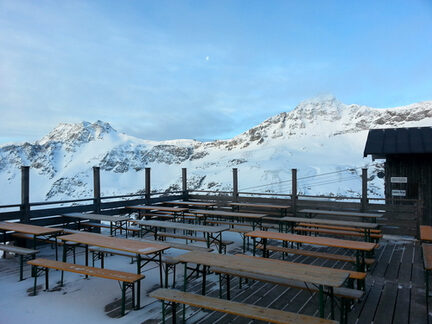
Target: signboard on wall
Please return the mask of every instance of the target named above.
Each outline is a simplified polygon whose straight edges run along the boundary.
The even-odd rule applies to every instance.
[[[391,183],[407,183],[407,177],[391,177]]]
[[[405,197],[406,195],[406,190],[392,190],[392,196],[394,196]]]

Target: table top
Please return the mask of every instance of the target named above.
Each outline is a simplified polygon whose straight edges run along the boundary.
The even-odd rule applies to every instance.
[[[191,212],[189,213],[214,216],[231,217],[237,217],[255,219],[260,219],[265,216],[267,215],[265,214],[248,213],[234,212],[225,211],[213,210],[199,210],[193,209],[188,211]]]
[[[432,226],[426,225],[420,225],[420,239],[423,241],[432,241]]]
[[[293,242],[324,246],[344,248],[354,250],[368,251],[372,251],[377,245],[376,243],[372,243],[360,241],[356,241],[340,239],[331,238],[327,237],[309,236],[293,234],[286,233],[282,233],[266,231],[255,231],[244,234],[250,237],[270,239]]]
[[[263,208],[282,209],[287,209],[292,207],[289,205],[270,204],[260,203],[244,203],[240,202],[240,203],[235,202],[233,203],[232,203],[227,204],[231,206],[246,207],[252,207]]]
[[[86,213],[65,213],[67,214],[62,214],[62,216],[76,218],[93,220],[106,221],[112,222],[129,220],[131,218],[128,216],[114,216],[108,215],[96,214],[90,213],[92,214]]]
[[[359,212],[339,211],[326,210],[310,209],[303,209],[298,211],[302,213],[317,214],[327,215],[342,216],[363,217],[375,218],[379,218],[383,216],[383,214],[381,213],[369,213]]]
[[[370,229],[374,229],[379,227],[379,224],[375,223],[358,222],[348,221],[331,220],[323,219],[308,218],[296,217],[283,217],[279,219],[282,221],[296,223],[306,223],[315,224],[330,225],[345,226],[361,228]]]
[[[176,212],[187,212],[188,210],[188,208],[171,207],[163,206],[157,205],[159,206],[149,205],[137,205],[135,206],[128,206],[125,208],[136,209],[149,210],[162,211],[166,211],[175,213]]]
[[[0,230],[13,231],[14,231],[27,234],[38,235],[45,235],[50,234],[59,233],[63,231],[63,229],[58,229],[40,226],[19,223],[7,222],[0,222]]]
[[[229,226],[209,226],[190,224],[175,222],[164,221],[148,220],[134,220],[133,222],[140,225],[158,227],[176,229],[183,230],[187,230],[199,232],[217,233],[229,230]]]
[[[214,267],[224,268],[228,269],[278,277],[282,279],[298,280],[304,282],[333,287],[341,287],[345,281],[349,276],[349,272],[338,272],[325,268],[320,268],[306,264],[294,263],[271,263],[271,267],[268,260],[257,259],[238,257],[234,255],[230,255],[201,252],[197,252],[194,251],[174,257],[181,262],[187,262]]]
[[[197,207],[213,207],[217,205],[216,203],[201,202],[185,201],[166,201],[162,203],[164,204],[175,205],[196,206]]]
[[[125,239],[107,236],[99,234],[89,233],[75,233],[77,234],[72,234],[60,236],[58,238],[64,241],[69,241],[74,242],[106,248],[122,251],[145,255],[156,253],[165,250],[169,248],[169,246],[163,244],[142,242],[138,240]]]

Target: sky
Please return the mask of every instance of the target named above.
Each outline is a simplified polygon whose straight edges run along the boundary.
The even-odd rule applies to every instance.
[[[188,138],[201,140],[230,138],[281,112],[290,111],[303,100],[324,94],[332,94],[346,104],[354,103],[381,108],[399,106],[432,99],[432,0],[350,1],[263,1],[259,0],[169,1],[132,0],[128,1],[50,1],[0,0],[0,143],[23,141],[32,142],[44,136],[59,123],[103,120],[122,132],[146,139],[158,140]]]

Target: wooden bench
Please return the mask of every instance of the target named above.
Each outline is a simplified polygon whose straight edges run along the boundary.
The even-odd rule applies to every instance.
[[[365,236],[364,233],[360,232],[343,230],[332,229],[318,228],[314,228],[299,226],[295,226],[294,230],[299,233],[307,233],[324,234],[340,236],[346,236],[359,237],[363,238]],[[370,234],[370,238],[374,240],[376,243],[381,237],[382,239],[382,234]]]
[[[49,269],[53,269],[62,271],[61,286],[63,285],[63,271],[71,272],[90,276],[114,280],[122,282],[122,302],[121,315],[125,315],[125,308],[126,292],[130,287],[132,290],[132,307],[135,307],[135,283],[139,284],[139,281],[143,279],[145,275],[125,272],[115,270],[103,269],[57,261],[39,258],[26,262],[33,266],[34,282],[33,295],[36,296],[37,278],[41,270],[45,272],[45,287],[47,291],[49,288],[49,276],[48,278]]]
[[[229,289],[230,291],[229,276],[234,276],[250,280],[255,280],[272,284],[277,285],[285,286],[297,289],[305,290],[313,292],[319,292],[319,288],[311,284],[295,280],[283,279],[266,275],[262,275],[250,272],[233,270],[225,268],[210,267],[209,271],[225,275],[227,284],[227,297],[228,301],[230,298]],[[347,323],[347,315],[350,302],[358,300],[364,295],[363,291],[355,289],[343,287],[333,289],[334,296],[340,298],[341,302],[341,318],[340,323]],[[222,290],[220,285],[220,299],[222,296]]]
[[[187,244],[188,241],[196,241],[207,242],[207,239],[203,237],[190,235],[186,235],[173,233],[165,232],[158,232],[157,235],[158,238],[162,238],[160,239],[165,242],[164,238],[165,239],[168,237],[178,239],[185,239]],[[235,243],[232,241],[222,240],[222,248],[226,254],[226,250],[227,246],[228,245]]]
[[[208,252],[212,252],[213,250],[212,248],[208,248],[191,244],[185,244],[167,241],[164,241],[163,245],[167,245],[172,248],[178,249],[191,251]],[[142,239],[139,240],[144,242],[151,243],[156,243],[158,242],[156,240]]]
[[[432,242],[432,226],[426,225],[420,225],[420,240],[423,241],[427,241]]]
[[[136,254],[131,253],[122,251],[105,248],[94,246],[90,246],[89,250],[92,254],[92,266],[95,267],[95,261],[100,260],[101,268],[104,268],[104,260],[105,256],[110,255],[117,255],[129,257],[131,258],[131,264],[136,260]],[[162,265],[164,266],[165,280],[165,287],[168,287],[168,278],[169,270],[172,269],[173,271],[173,281],[172,285],[174,288],[175,284],[176,270],[176,266],[179,262],[175,258],[165,255],[161,256]],[[141,259],[145,261],[150,261],[150,260],[158,262],[158,260],[152,260],[149,256],[142,255]]]
[[[308,227],[321,228],[328,229],[343,230],[348,231],[359,232],[363,233],[365,229],[360,228],[343,226],[329,225],[322,224],[308,223],[298,223],[297,226]],[[378,234],[382,234],[382,230],[378,229],[369,229],[370,233]]]
[[[182,304],[191,306],[229,314],[233,315],[272,323],[287,324],[300,324],[304,323],[315,324],[335,324],[335,321],[327,320],[310,316],[268,308],[262,307],[255,305],[247,304],[211,297],[181,291],[177,290],[160,288],[150,293],[150,297],[158,299],[162,301],[162,317],[163,323],[165,323],[166,311],[165,303],[170,303],[172,311],[173,323],[175,323],[177,304]]]
[[[430,272],[432,269],[432,244],[423,243],[422,246],[422,250],[424,265],[425,276],[426,290],[425,288],[426,294],[426,305],[428,304],[429,290],[429,276]]]
[[[304,249],[297,249],[278,246],[267,245],[266,248],[268,251],[272,251],[281,252],[283,259],[285,254],[293,254],[321,258],[345,262],[356,263],[357,261],[355,256],[342,255],[329,253],[325,252],[312,251]],[[365,263],[368,268],[376,261],[372,258],[365,258]],[[259,249],[263,249],[263,245],[259,244],[258,243],[257,248]]]
[[[20,263],[20,270],[19,281],[23,281],[23,270],[24,258],[27,258],[34,259],[39,250],[35,250],[26,248],[19,247],[10,245],[0,244],[0,250],[4,251],[6,257],[6,253],[12,253],[16,255],[19,255]]]

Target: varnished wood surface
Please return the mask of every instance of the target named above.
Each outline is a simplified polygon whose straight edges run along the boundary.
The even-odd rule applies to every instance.
[[[187,212],[188,210],[188,208],[171,207],[163,206],[157,205],[159,206],[149,205],[137,205],[135,206],[128,206],[125,208],[140,210],[148,210],[161,211],[165,211],[174,213],[178,213]]]
[[[142,242],[137,240],[125,239],[114,237],[110,237],[102,235],[90,233],[77,233],[73,234],[60,236],[58,238],[64,241],[68,241],[75,242],[88,245],[92,245],[107,248],[139,254],[146,255],[155,253],[160,252],[169,248],[170,247],[164,244]]]
[[[39,258],[31,260],[26,263],[42,267],[47,267],[53,269],[71,272],[92,276],[115,280],[132,283],[144,278],[144,275],[114,270],[98,268],[91,267],[82,265],[74,264],[52,260],[48,259]]]
[[[331,269],[312,267],[306,264],[294,263],[270,263],[266,260],[237,257],[234,255],[228,255],[193,251],[176,257],[178,261],[204,265],[208,266],[225,268],[234,270],[251,272],[257,274],[270,275],[276,277],[301,281],[321,285],[333,287],[341,287],[345,281],[349,276],[349,272],[336,272]]]
[[[283,222],[300,223],[321,224],[325,225],[329,225],[344,226],[361,228],[370,229],[374,229],[379,227],[379,224],[375,223],[358,222],[350,221],[329,220],[327,219],[306,218],[302,217],[283,217],[279,220]]]
[[[217,298],[194,294],[177,290],[164,288],[160,288],[148,294],[151,297],[166,301],[175,302],[181,304],[186,304],[191,306],[230,314],[245,317],[252,319],[273,323],[284,324],[336,324],[337,322],[320,318],[288,312],[270,308],[266,308],[250,304],[235,302]]]
[[[188,211],[191,212],[189,213],[211,216],[229,217],[233,217],[255,219],[261,219],[265,216],[267,216],[264,214],[248,213],[237,212],[233,212],[214,210],[201,210],[193,209]]]
[[[58,229],[40,226],[25,224],[20,223],[4,222],[0,222],[0,230],[13,231],[27,234],[38,235],[45,235],[50,234],[59,233],[63,231],[62,229]]]
[[[432,241],[432,226],[426,225],[420,225],[420,239],[423,241]]]
[[[321,237],[309,236],[286,233],[281,233],[266,231],[253,231],[244,235],[254,238],[261,238],[278,240],[299,243],[311,244],[316,245],[334,247],[344,248],[354,250],[371,251],[377,247],[376,243],[338,239],[326,237]]]
[[[156,227],[173,229],[193,231],[195,232],[218,233],[229,230],[229,226],[209,226],[190,224],[183,223],[177,222],[159,221],[153,220],[136,220],[132,222],[140,225]]]
[[[245,258],[262,260],[264,262],[268,262],[268,267],[272,267],[275,262],[281,263],[298,264],[298,263],[282,260],[267,258],[256,256],[241,254],[235,254],[235,256]],[[341,269],[338,269],[332,268],[331,271],[348,272],[349,274],[349,278],[353,279],[357,279],[364,280],[366,277],[367,273]],[[308,265],[311,267],[315,267],[320,268],[329,269],[329,268],[318,266],[312,265]]]
[[[189,206],[198,207],[214,207],[218,204],[214,203],[203,202],[185,201],[164,201],[166,202],[162,202],[162,204],[175,205]]]
[[[339,211],[324,210],[312,209],[303,209],[298,211],[301,213],[315,214],[326,215],[343,216],[358,217],[379,218],[380,218],[384,215],[380,213],[367,213],[359,212]]]
[[[116,222],[119,221],[125,221],[130,219],[130,217],[126,216],[114,216],[97,214],[79,213],[69,213],[65,214],[62,214],[62,216],[75,218],[102,221]]]
[[[227,204],[230,206],[241,207],[261,208],[278,209],[287,209],[292,207],[289,205],[268,204],[252,203],[238,203],[234,202],[236,203],[231,203]]]

